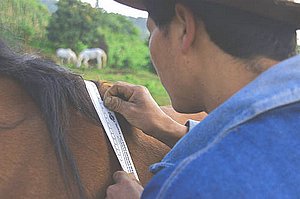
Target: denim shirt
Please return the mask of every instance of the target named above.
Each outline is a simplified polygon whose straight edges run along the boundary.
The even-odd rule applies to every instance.
[[[153,165],[149,168],[155,175],[145,188],[142,198],[221,198],[300,198],[300,76],[300,56],[295,56],[272,67],[263,73],[213,111],[201,122],[189,131],[160,162]]]

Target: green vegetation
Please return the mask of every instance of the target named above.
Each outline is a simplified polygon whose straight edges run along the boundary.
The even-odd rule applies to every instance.
[[[43,48],[46,44],[46,29],[50,15],[50,14],[45,6],[35,0],[1,0],[0,7],[0,37],[12,46],[20,48],[25,48],[26,51],[30,50],[33,47],[41,47]]]
[[[41,3],[45,5],[48,9],[50,13],[54,13],[57,9],[57,4],[56,6],[57,0],[40,0]]]
[[[27,52],[38,51],[44,56],[54,58],[55,49],[60,47],[71,48],[78,53],[85,48],[98,47],[105,49],[108,53],[108,67],[100,71],[96,69],[76,69],[71,67],[75,72],[81,74],[87,79],[114,81],[123,81],[146,86],[160,105],[169,104],[169,99],[157,76],[151,72],[153,69],[149,60],[149,55],[146,43],[139,30],[135,27],[131,21],[124,17],[116,14],[110,14],[105,12],[101,9],[92,8],[89,4],[83,3],[77,0],[60,0],[54,8],[55,0],[42,0],[42,2],[47,3],[48,7],[52,5],[52,10],[56,10],[52,15],[39,0],[1,0],[0,25],[0,37],[12,46]]]
[[[86,48],[103,48],[108,54],[108,65],[105,69],[100,71],[96,69],[77,69],[70,65],[70,69],[81,75],[86,79],[114,81],[123,81],[146,86],[160,105],[170,104],[170,101],[165,91],[158,78],[153,72],[153,68],[151,64],[146,40],[147,34],[144,29],[141,32],[133,23],[134,19],[115,14],[106,13],[103,9],[93,8],[88,3],[83,3],[79,0],[61,0],[57,2],[56,0],[1,0],[0,7],[0,38],[13,47],[20,51],[34,53],[38,52],[41,56],[56,60],[55,54],[55,50],[60,47],[67,48],[72,48],[77,54],[82,50]],[[141,24],[144,19],[137,19]],[[47,5],[48,9],[43,5]]]
[[[118,68],[122,69],[127,68],[137,70],[151,68],[151,65],[149,68],[149,58],[147,46],[144,40],[141,39],[140,32],[128,19],[120,15],[107,13],[100,9],[91,8],[90,4],[84,3],[77,0],[60,0],[57,4],[57,10],[51,17],[48,28],[48,37],[56,49],[60,47],[73,49],[77,54],[82,50],[86,48],[94,48],[99,47],[108,52],[108,65],[113,68]]]

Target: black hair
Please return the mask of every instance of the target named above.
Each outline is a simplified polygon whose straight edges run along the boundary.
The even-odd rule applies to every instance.
[[[166,29],[175,15],[175,4],[180,3],[188,7],[196,18],[204,23],[211,40],[225,52],[239,59],[250,60],[260,57],[265,57],[280,61],[294,55],[296,47],[296,28],[293,26],[282,22],[256,15],[230,7],[208,2],[201,0],[144,0],[145,5],[149,13],[149,17],[151,17],[159,28]]]

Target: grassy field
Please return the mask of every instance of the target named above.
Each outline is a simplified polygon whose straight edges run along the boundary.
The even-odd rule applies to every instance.
[[[142,85],[148,88],[153,97],[157,102],[160,105],[166,105],[170,104],[170,100],[165,90],[159,80],[158,76],[150,72],[146,71],[138,71],[120,70],[108,68],[105,68],[101,70],[95,69],[86,69],[80,68],[80,69],[72,67],[71,66],[71,70],[78,74],[83,75],[84,79],[91,80],[104,80],[112,82],[121,81],[123,81],[135,84]]]

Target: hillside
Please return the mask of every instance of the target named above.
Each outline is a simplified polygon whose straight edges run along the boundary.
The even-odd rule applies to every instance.
[[[46,26],[48,25],[48,20],[50,16],[49,12],[44,5],[39,2],[35,0],[1,0],[0,7],[0,37],[4,40],[11,45],[16,47],[20,45],[23,45],[27,47],[31,45],[36,45],[37,42],[41,41],[45,41]]]
[[[48,9],[50,13],[54,13],[57,9],[57,4],[56,6],[57,0],[40,0],[41,3],[45,4]]]
[[[139,27],[137,28],[141,31],[141,35],[142,39],[147,40],[149,36],[149,32],[146,25],[147,21],[147,19],[146,18],[142,18],[138,17],[140,18],[126,17],[132,22],[133,22],[136,27]]]

